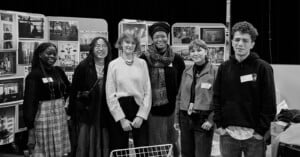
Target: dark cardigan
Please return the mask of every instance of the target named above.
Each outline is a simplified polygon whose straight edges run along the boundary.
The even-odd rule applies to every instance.
[[[32,70],[26,78],[25,85],[25,90],[23,106],[24,110],[24,121],[27,128],[30,129],[34,127],[34,120],[38,109],[39,103],[40,101],[51,100],[50,94],[50,90],[47,83],[43,83],[42,78],[44,78],[45,77],[40,68],[34,68],[36,69],[32,69]],[[61,98],[62,96],[66,97],[68,95],[69,89],[70,84],[64,72],[61,68],[57,67],[52,68],[54,69],[49,70],[45,69],[49,77],[53,78],[54,82],[54,89],[55,99]],[[65,85],[62,85],[58,86],[57,79],[58,81],[57,74],[61,78],[64,84]],[[60,89],[57,88],[60,87]],[[57,75],[54,74],[56,73]]]
[[[177,54],[176,53],[174,59],[172,63],[172,67],[167,66],[167,67],[164,68],[165,74],[165,78],[167,93],[167,95],[169,103],[165,105],[153,107],[151,109],[151,114],[156,115],[163,116],[167,116],[172,115],[175,109],[176,98],[180,84],[183,71],[185,69],[185,65],[183,60],[181,56]],[[150,66],[146,56],[143,53],[140,57],[146,61],[148,66],[149,72],[151,75],[150,70],[151,72],[151,66]]]
[[[88,102],[85,102],[85,107],[79,105],[76,101],[78,101],[76,97],[78,91],[89,91],[94,84],[97,80],[97,73],[95,68],[95,64],[92,56],[89,56],[76,67],[73,77],[72,84],[72,91],[70,97],[70,105],[68,110],[68,114],[71,115],[72,119],[78,122],[82,122],[88,124],[95,122],[95,118],[99,117],[99,109],[100,111],[100,118],[102,127],[106,126],[107,118],[109,113],[106,101],[105,91],[106,73],[105,71],[101,86],[96,86],[89,96]]]

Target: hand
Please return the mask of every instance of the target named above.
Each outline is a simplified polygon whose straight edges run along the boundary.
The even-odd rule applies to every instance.
[[[124,131],[131,131],[132,129],[131,124],[130,126],[131,123],[132,122],[127,119],[124,118],[120,120],[121,126]]]
[[[132,127],[136,128],[140,128],[143,122],[143,118],[137,116],[133,121],[132,124],[131,122]]]
[[[261,134],[255,133],[254,132],[253,137],[258,140],[262,140],[263,138],[263,136],[259,135]]]
[[[221,128],[219,128],[215,131],[220,135],[225,135],[226,134],[226,130],[220,127]]]
[[[213,124],[208,121],[207,121],[203,123],[201,127],[202,127],[202,129],[206,130],[210,130],[213,125]]]

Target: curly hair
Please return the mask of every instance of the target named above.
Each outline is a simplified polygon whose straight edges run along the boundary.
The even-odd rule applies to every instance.
[[[241,21],[243,22],[238,22],[232,27],[232,31],[231,35],[234,36],[235,32],[240,32],[244,34],[246,33],[250,35],[251,36],[251,40],[254,42],[256,39],[256,38],[258,35],[257,29],[250,23],[246,21]]]

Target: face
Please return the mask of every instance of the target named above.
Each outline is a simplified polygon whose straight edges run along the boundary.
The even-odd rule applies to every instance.
[[[43,63],[47,66],[53,66],[57,59],[57,51],[55,47],[51,46],[49,47],[39,55],[40,58]]]
[[[245,57],[249,55],[251,49],[254,47],[255,43],[255,42],[252,41],[250,34],[246,33],[245,34],[238,31],[239,32],[235,32],[232,41],[232,46],[235,52],[235,55],[239,57]]]
[[[106,57],[108,53],[108,49],[107,45],[103,39],[98,39],[96,43],[95,42],[94,52],[93,50],[94,56],[95,58],[102,59]]]
[[[206,58],[207,53],[206,49],[203,48],[198,46],[194,46],[190,51],[190,55],[192,59],[195,63],[201,63],[205,61],[205,56]]]
[[[135,41],[131,38],[125,38],[122,42],[121,44],[123,52],[124,53],[128,55],[129,54],[133,54],[135,49],[136,45]]]
[[[163,31],[157,31],[159,32],[155,32],[153,35],[153,43],[155,44],[158,49],[165,49],[167,47],[168,39],[167,33]]]

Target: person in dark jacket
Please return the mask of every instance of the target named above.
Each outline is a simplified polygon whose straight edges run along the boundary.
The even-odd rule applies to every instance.
[[[33,156],[52,157],[61,157],[68,154],[71,150],[67,121],[67,116],[65,110],[65,99],[67,96],[70,84],[64,72],[61,68],[54,66],[57,59],[57,48],[54,44],[46,42],[39,45],[34,52],[32,62],[32,70],[26,78],[24,100],[23,104],[24,110],[24,122],[29,132],[28,145],[29,148],[32,152]]]
[[[245,21],[234,24],[232,31],[232,46],[235,53],[229,60],[220,65],[214,85],[213,106],[214,104],[214,120],[217,126],[217,130],[220,134],[220,141],[221,155],[224,157],[241,157],[242,151],[245,157],[261,157],[265,156],[265,151],[266,147],[264,139],[264,135],[270,129],[270,122],[274,119],[276,112],[276,104],[274,80],[272,67],[265,61],[259,58],[257,54],[251,51],[255,44],[255,40],[258,34],[256,28],[251,24]]]
[[[69,112],[72,118],[73,123],[78,124],[79,128],[77,143],[76,153],[76,157],[104,157],[108,156],[108,141],[107,122],[109,117],[109,113],[106,102],[105,88],[106,76],[108,65],[112,57],[110,44],[105,38],[101,37],[97,37],[92,40],[90,46],[90,50],[87,58],[82,61],[77,67],[74,74],[72,82],[72,90],[70,100],[70,107]]]
[[[170,30],[169,25],[163,22],[157,22],[150,26],[149,30],[149,34],[153,40],[153,44],[149,46],[145,54],[142,55],[141,58],[145,59],[149,68],[150,77],[152,92],[152,106],[148,121],[149,123],[149,144],[154,145],[170,143],[175,143],[178,137],[176,137],[176,131],[174,127],[174,116],[176,97],[181,80],[182,73],[185,68],[185,65],[183,59],[180,55],[174,53],[168,43],[168,37]]]

